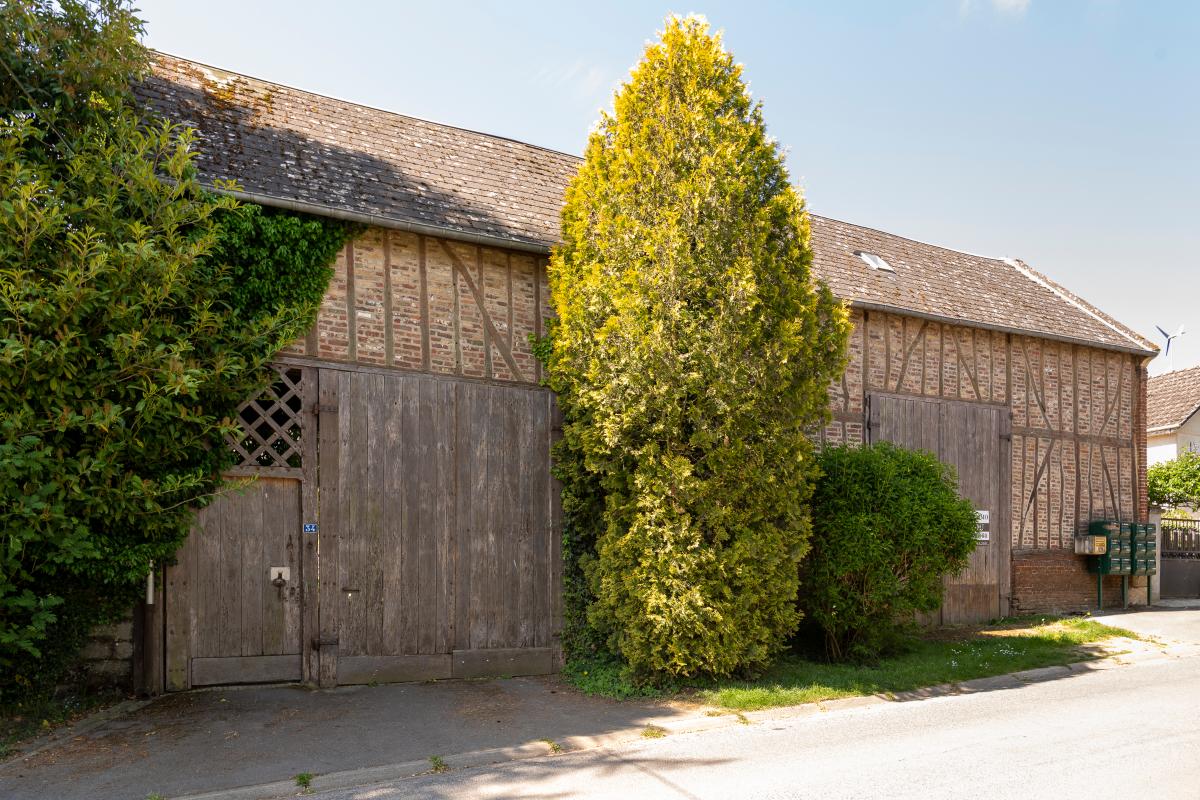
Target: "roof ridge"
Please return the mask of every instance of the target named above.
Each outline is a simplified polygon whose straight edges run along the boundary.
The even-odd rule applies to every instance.
[[[1168,371],[1149,377],[1151,381],[1180,375],[1184,373],[1200,370],[1200,364]]]
[[[899,239],[916,244],[948,252],[996,262],[1004,262],[1006,258],[982,255],[972,252],[912,238],[874,227],[839,219],[809,211],[809,216],[880,234],[895,239]]]
[[[511,137],[480,131],[474,129],[395,111],[344,98],[326,94],[220,67],[151,48],[150,52],[156,57],[163,56],[219,73],[224,73],[244,79],[285,89],[303,94],[353,106],[438,127],[451,129],[483,138],[508,142],[544,152],[566,157],[579,162],[584,161],[582,156],[558,150]]]
[[[1157,351],[1158,347],[1144,337],[1113,319],[1095,306],[1017,258],[1003,258],[1002,261],[1034,283],[1042,286],[1113,331],[1139,347]]]

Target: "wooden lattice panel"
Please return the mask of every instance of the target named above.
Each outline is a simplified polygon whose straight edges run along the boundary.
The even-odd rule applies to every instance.
[[[240,434],[227,440],[237,457],[235,469],[239,471],[294,471],[302,468],[303,402],[301,386],[303,370],[297,368],[275,367],[278,378],[266,392],[240,406],[238,418]]]

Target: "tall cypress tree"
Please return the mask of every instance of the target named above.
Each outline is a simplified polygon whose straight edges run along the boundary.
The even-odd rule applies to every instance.
[[[803,201],[789,181],[779,147],[767,135],[760,104],[751,99],[738,65],[703,19],[672,17],[615,97],[614,114],[604,114],[587,145],[585,162],[568,189],[562,217],[562,244],[551,257],[551,289],[559,320],[553,333],[548,372],[565,416],[564,438],[558,454],[568,528],[569,647],[594,633],[639,673],[726,675],[768,663],[796,626],[797,563],[807,551],[812,450],[804,432],[819,425],[827,412],[827,386],[843,370],[848,323],[844,308],[810,274],[809,228]]]

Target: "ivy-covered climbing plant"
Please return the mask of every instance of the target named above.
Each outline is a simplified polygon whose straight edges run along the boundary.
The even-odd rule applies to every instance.
[[[789,181],[780,148],[767,135],[761,106],[751,99],[739,66],[702,19],[673,17],[615,96],[614,112],[603,116],[585,151],[585,161],[567,191],[560,246],[550,260],[551,293],[558,317],[548,345],[549,384],[557,391],[565,422],[555,468],[562,482],[567,555],[566,645],[571,656],[607,649],[640,675],[727,675],[765,666],[796,627],[797,564],[808,549],[813,450],[804,433],[827,415],[827,385],[843,368],[848,324],[845,309],[810,273],[809,227],[802,198]]]
[[[131,99],[130,87],[147,69],[148,57],[138,40],[142,24],[121,0],[14,0],[0,8],[0,574],[0,705],[55,686],[92,625],[128,611],[151,565],[171,560],[191,526],[195,510],[219,492],[232,453],[224,444],[239,405],[267,384],[270,358],[312,326],[337,251],[354,232],[339,222],[297,216],[239,203],[212,192],[197,179],[192,132],[143,114]]]

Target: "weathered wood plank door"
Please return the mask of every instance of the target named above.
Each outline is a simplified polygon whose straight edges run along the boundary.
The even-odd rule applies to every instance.
[[[985,621],[1008,615],[1010,592],[1010,549],[1009,516],[1010,497],[1009,458],[1010,424],[1007,409],[993,405],[877,394],[870,397],[870,441],[888,441],[907,448],[929,451],[958,470],[960,495],[974,503],[977,511],[986,513],[987,541],[979,541],[965,570],[946,579],[942,608],[932,622],[951,624]]]
[[[245,405],[240,413],[244,437],[230,444],[242,458],[232,477],[254,477],[253,483],[220,497],[199,512],[193,531],[165,573],[165,689],[178,690],[207,685],[302,680],[302,614],[303,590],[302,517],[305,505],[304,433],[312,434],[313,417],[304,418],[307,370],[280,367],[278,381],[267,394]]]
[[[556,491],[549,472],[552,396],[542,389],[385,371],[321,368],[320,373],[320,567],[320,635],[317,674],[322,685],[549,672],[554,669],[554,627],[557,545],[552,526]]]

